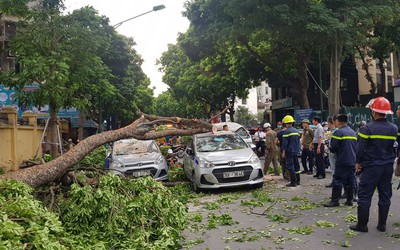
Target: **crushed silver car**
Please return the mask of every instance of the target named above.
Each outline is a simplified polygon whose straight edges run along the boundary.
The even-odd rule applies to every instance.
[[[108,158],[110,171],[118,175],[130,178],[145,176],[151,176],[156,180],[167,180],[168,168],[165,160],[157,144],[152,140],[125,139],[113,143],[112,150]]]
[[[243,139],[238,135],[232,132],[226,131],[220,131],[215,133],[211,133],[199,134],[194,136],[186,149],[184,157],[184,172],[188,179],[192,181],[194,190],[198,191],[201,189],[213,189],[225,187],[231,187],[247,185],[254,185],[261,188],[263,184],[263,169],[257,156]]]

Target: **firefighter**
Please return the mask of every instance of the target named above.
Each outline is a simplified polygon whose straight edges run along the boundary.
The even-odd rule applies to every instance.
[[[393,146],[397,138],[398,127],[393,124],[388,122],[386,118],[386,114],[393,114],[390,103],[385,97],[379,97],[374,99],[370,107],[373,121],[360,130],[358,134],[358,141],[356,155],[356,172],[361,171],[358,198],[359,198],[357,211],[358,221],[356,225],[350,226],[350,229],[362,232],[368,232],[367,224],[369,219],[369,213],[371,204],[371,200],[375,190],[377,188],[379,197],[378,208],[378,222],[377,229],[382,232],[386,232],[386,222],[391,202],[392,192],[392,185],[393,165],[395,158],[395,151]]]
[[[293,127],[295,121],[293,117],[287,114],[282,120],[284,124],[288,127],[283,135],[282,156],[286,161],[286,168],[288,169],[290,176],[290,183],[285,186],[291,187],[295,187],[296,185],[300,185],[300,167],[298,159],[298,154],[300,150],[300,135],[298,130]]]
[[[357,136],[354,130],[347,126],[348,122],[348,115],[340,114],[336,116],[338,128],[331,137],[330,146],[330,151],[336,155],[335,171],[333,176],[331,201],[323,206],[328,207],[335,207],[339,206],[339,201],[341,194],[342,187],[344,187],[346,191],[347,197],[346,205],[351,206],[353,205],[353,191],[355,187],[355,168],[356,154]]]

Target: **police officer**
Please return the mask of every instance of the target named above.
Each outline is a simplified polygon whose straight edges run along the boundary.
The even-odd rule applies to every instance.
[[[397,138],[398,127],[386,120],[386,114],[393,114],[390,103],[386,98],[382,97],[375,98],[370,107],[373,121],[360,130],[358,134],[358,141],[356,155],[356,171],[362,171],[360,178],[358,198],[358,221],[356,225],[350,226],[350,229],[362,232],[368,232],[367,224],[369,219],[369,212],[371,204],[371,199],[377,187],[379,197],[378,207],[379,213],[377,229],[382,232],[386,232],[386,222],[391,202],[392,190],[392,185],[393,165],[395,158],[395,151],[393,146]]]
[[[345,187],[347,196],[347,201],[344,203],[349,206],[353,206],[353,192],[355,185],[355,170],[356,154],[357,136],[354,130],[347,126],[348,118],[346,114],[340,114],[336,116],[338,128],[331,137],[330,146],[330,151],[336,155],[335,171],[333,176],[331,201],[323,206],[328,207],[335,207],[339,206],[339,201],[341,194],[342,187]]]
[[[283,141],[282,149],[283,149],[282,153],[282,157],[285,158],[286,164],[286,168],[288,169],[290,176],[290,183],[285,186],[291,187],[295,187],[296,185],[300,185],[300,167],[298,159],[298,153],[300,149],[300,135],[298,130],[293,127],[295,121],[293,117],[287,114],[282,120],[284,124],[286,124],[287,128],[284,133],[282,137]]]

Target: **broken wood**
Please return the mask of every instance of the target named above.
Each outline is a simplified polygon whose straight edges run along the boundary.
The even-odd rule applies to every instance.
[[[202,121],[176,117],[164,117],[145,114],[139,111],[137,112],[140,117],[128,126],[115,130],[106,131],[96,135],[91,136],[81,141],[66,153],[59,157],[49,162],[39,165],[0,175],[0,180],[11,179],[23,182],[35,188],[53,182],[60,180],[67,172],[71,168],[79,163],[84,157],[95,149],[107,143],[128,138],[133,138],[143,140],[155,139],[166,136],[188,136],[200,133],[212,131],[212,124]],[[156,119],[160,124],[172,122],[190,129],[178,129],[158,131],[154,131],[152,126],[147,125]]]

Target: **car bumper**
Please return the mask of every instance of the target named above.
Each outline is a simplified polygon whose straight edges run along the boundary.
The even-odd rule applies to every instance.
[[[209,168],[211,169],[204,168],[200,169],[196,175],[196,179],[194,180],[199,188],[206,189],[214,189],[228,187],[233,187],[249,185],[254,185],[259,184],[263,182],[263,171],[260,163],[256,164],[248,164],[240,166],[231,167]],[[224,177],[224,173],[237,173],[242,171],[244,172],[244,176],[232,177]]]
[[[141,167],[123,168],[110,168],[109,170],[116,175],[128,178],[134,178],[148,176],[152,176],[154,180],[160,181],[164,181],[168,180],[168,169],[166,166],[162,165],[150,165],[148,166]]]

